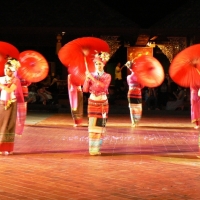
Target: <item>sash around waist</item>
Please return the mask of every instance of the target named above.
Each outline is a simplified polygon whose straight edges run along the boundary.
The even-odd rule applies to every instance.
[[[95,100],[106,100],[107,99],[107,95],[106,94],[102,94],[97,96],[95,94],[91,93],[90,95],[90,99]]]
[[[138,86],[129,86],[130,91],[131,90],[133,89],[137,89],[141,90],[142,89]]]
[[[0,105],[5,105],[7,101],[3,100],[0,100]],[[16,101],[16,97],[15,99],[12,99],[11,102],[15,102]]]
[[[108,100],[102,100],[104,101],[99,100],[101,101],[97,101],[90,99],[89,98],[88,105],[103,106],[101,105],[105,106],[103,105],[108,105]]]

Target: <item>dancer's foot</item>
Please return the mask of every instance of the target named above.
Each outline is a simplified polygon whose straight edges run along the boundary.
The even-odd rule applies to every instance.
[[[132,124],[131,127],[134,127],[132,128],[136,127],[136,124]]]
[[[74,124],[73,127],[81,127],[83,125],[81,124]]]
[[[0,153],[0,154],[5,156],[10,154],[11,153],[7,151],[3,151],[1,152]]]
[[[199,129],[199,125],[197,125],[193,128],[195,129]]]
[[[101,155],[101,152],[98,152],[94,153],[90,153],[90,155],[96,156]]]

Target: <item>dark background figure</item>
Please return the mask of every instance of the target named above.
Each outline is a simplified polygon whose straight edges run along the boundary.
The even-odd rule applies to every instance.
[[[60,79],[60,77],[61,76],[57,75],[52,79],[50,86],[49,87],[49,91],[53,94],[58,94],[59,92],[58,83]]]
[[[48,87],[48,91],[50,91],[53,97],[53,104],[58,104],[59,89],[59,85],[60,75],[56,75],[52,80],[50,86]]]
[[[173,101],[177,99],[175,95],[173,95],[177,92],[178,86],[171,78],[168,74],[166,74],[166,78],[168,82],[167,81],[168,85],[168,101]]]
[[[37,91],[37,95],[39,96],[40,100],[39,100],[43,105],[52,104],[54,100],[53,101],[53,97],[51,93],[51,92],[48,91],[45,86],[40,86],[42,87],[39,87]]]
[[[109,104],[114,105],[115,103],[116,96],[115,95],[115,87],[113,86],[109,86],[108,90],[109,92],[108,96],[107,94],[108,98]]]
[[[122,69],[126,66],[121,66],[121,65],[120,61],[115,68],[115,90],[116,96],[117,98],[121,98],[123,94],[124,86],[123,80],[122,77]]]
[[[179,85],[177,90],[173,92],[174,97],[175,95],[176,100],[169,100],[166,105],[166,110],[175,110],[179,108],[181,108],[183,111],[184,106],[184,102],[185,96],[186,95],[185,92],[184,88],[183,88],[180,86]]]
[[[147,87],[149,88],[145,88],[145,102],[148,110],[155,110],[153,109],[159,110],[158,105],[157,92],[157,88],[151,88]]]
[[[168,99],[168,95],[169,95],[168,93],[169,89],[168,85],[168,81],[165,77],[165,79],[161,85],[159,86],[157,92],[158,90],[158,107],[161,109],[165,109]]]
[[[30,85],[28,91],[28,95],[25,99],[26,102],[29,103],[36,103],[39,99],[40,98],[37,93],[37,89],[34,85]]]

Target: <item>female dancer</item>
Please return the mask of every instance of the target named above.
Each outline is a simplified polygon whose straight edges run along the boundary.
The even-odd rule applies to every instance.
[[[102,144],[103,140],[103,133],[105,132],[105,128],[108,115],[108,110],[109,108],[107,96],[108,92],[108,88],[111,81],[111,75],[107,73],[104,72],[104,67],[106,63],[109,59],[109,54],[105,52],[101,52],[101,53],[95,55],[94,61],[95,67],[95,72],[91,73],[87,71],[86,72],[86,79],[83,86],[83,92],[89,92],[90,94],[89,98],[88,99],[88,109],[89,125],[88,129],[89,135],[89,151],[90,155],[101,155],[100,148]]]
[[[191,119],[192,123],[195,123],[195,127],[193,128],[198,129],[200,125],[200,87],[198,86],[190,86],[190,93],[191,109]]]
[[[144,87],[138,82],[137,77],[133,71],[132,68],[134,64],[133,62],[129,61],[125,64],[131,72],[131,74],[127,76],[127,83],[129,87],[128,94],[127,96],[129,105],[131,121],[132,125],[130,126],[134,127],[137,125],[141,118],[142,112],[142,94],[141,89]]]
[[[17,99],[21,96],[23,97],[21,85],[19,78],[15,77],[15,73],[18,68],[20,65],[18,61],[15,60],[9,61],[9,59],[5,65],[4,73],[5,71],[5,76],[0,78],[0,87],[1,91],[0,102],[0,114],[1,112],[0,119],[0,153],[4,155],[12,154],[14,146],[14,142],[16,130],[17,112]]]
[[[69,74],[68,77],[68,91],[70,103],[72,117],[74,121],[74,127],[81,126],[83,117],[83,94],[81,86],[79,86],[75,85],[71,79],[71,74]]]

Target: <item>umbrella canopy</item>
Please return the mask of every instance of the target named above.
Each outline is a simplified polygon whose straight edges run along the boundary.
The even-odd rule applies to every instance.
[[[98,38],[92,37],[81,37],[83,38],[78,38],[69,42],[62,47],[58,53],[58,56],[63,65],[68,68],[69,73],[76,77],[76,84],[82,85],[85,79],[85,70],[94,71],[94,66],[93,59],[96,52],[102,52],[100,51],[109,52],[109,45],[103,40]]]
[[[6,62],[8,57],[10,57],[14,58],[18,60],[19,58],[19,54],[20,54],[17,48],[11,44],[3,41],[0,41],[0,76],[3,76],[4,74],[4,66]]]
[[[143,85],[149,87],[156,87],[160,85],[164,80],[164,71],[162,66],[158,60],[152,56],[144,55],[141,56],[134,59],[134,63],[132,68],[138,78],[138,81]]]
[[[48,75],[49,69],[48,63],[44,57],[39,53],[35,51],[31,50],[27,50],[20,53],[19,59],[21,66],[18,70],[17,75],[20,77],[18,78],[24,79],[29,82],[38,82],[44,79]]]
[[[174,57],[176,58],[173,59],[169,68],[169,74],[172,80],[179,85],[183,87],[188,87],[197,85],[200,86],[200,44],[195,44],[197,45],[193,45],[183,50]]]

